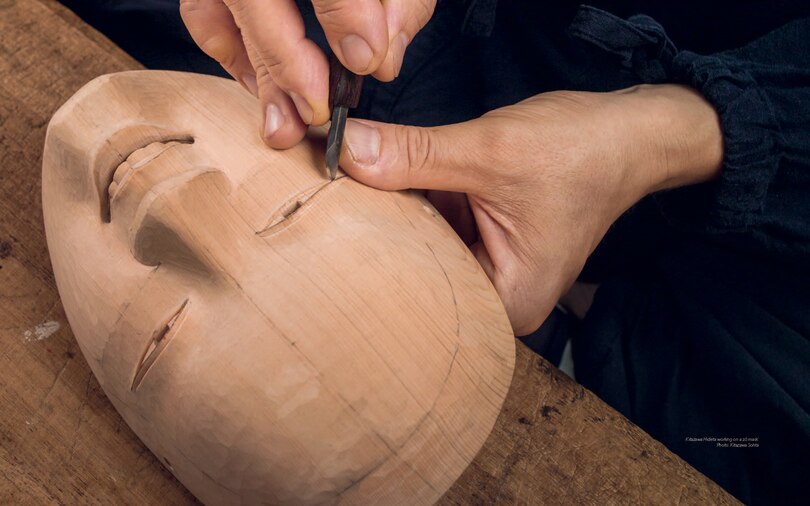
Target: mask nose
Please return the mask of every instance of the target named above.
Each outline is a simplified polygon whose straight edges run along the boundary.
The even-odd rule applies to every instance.
[[[218,169],[198,167],[181,173],[161,182],[149,191],[139,205],[134,217],[130,235],[133,254],[138,261],[146,265],[170,264],[185,269],[204,272],[214,277],[227,273],[233,277],[240,276],[250,263],[245,257],[251,251],[247,243],[255,235],[228,200],[231,187],[227,176]]]

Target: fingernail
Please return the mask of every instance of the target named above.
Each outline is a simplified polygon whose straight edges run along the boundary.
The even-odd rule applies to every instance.
[[[392,51],[394,76],[398,77],[400,73],[404,58],[404,54],[408,43],[408,38],[405,33],[401,33],[393,40],[391,51]]]
[[[361,164],[371,165],[375,163],[379,156],[381,138],[377,129],[370,125],[350,119],[347,123],[344,135],[349,153],[354,161]]]
[[[255,75],[247,73],[242,76],[242,81],[245,86],[252,95],[258,97],[258,92],[257,79]]]
[[[350,34],[343,38],[340,43],[341,48],[348,67],[355,71],[361,72],[366,70],[370,65],[373,58],[373,53],[371,48],[368,43],[359,36],[354,34]]]
[[[290,96],[293,101],[300,116],[303,122],[307,124],[311,123],[313,119],[313,111],[311,107],[305,99],[301,96],[293,92],[290,92]]]
[[[284,121],[284,119],[280,109],[275,104],[269,103],[266,108],[265,123],[263,135],[265,138],[269,138],[280,129]]]

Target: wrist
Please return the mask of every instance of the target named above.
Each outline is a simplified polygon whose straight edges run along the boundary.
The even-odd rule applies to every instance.
[[[635,179],[641,196],[661,190],[709,181],[719,175],[723,157],[723,137],[718,115],[711,104],[695,90],[686,86],[666,84],[662,85],[643,85],[616,92],[621,103],[634,116],[630,133],[635,140],[628,143],[633,152],[628,158],[636,175]]]

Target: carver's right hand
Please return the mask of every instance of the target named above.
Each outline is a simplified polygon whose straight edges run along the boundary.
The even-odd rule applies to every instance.
[[[262,132],[265,142],[272,147],[281,149],[293,146],[303,138],[308,124],[321,125],[329,119],[328,100],[328,60],[315,43],[305,37],[303,20],[294,0],[180,0],[180,10],[183,20],[194,40],[206,54],[217,60],[230,74],[260,100],[264,117]],[[315,11],[333,51],[347,68],[358,74],[371,74],[381,80],[390,81],[398,75],[407,45],[432,15],[437,0],[312,0]]]

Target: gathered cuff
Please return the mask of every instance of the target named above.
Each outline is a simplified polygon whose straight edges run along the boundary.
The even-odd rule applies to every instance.
[[[622,70],[634,74],[640,83],[673,83],[689,85],[697,90],[712,104],[719,115],[724,143],[723,167],[717,180],[699,185],[661,192],[654,196],[666,218],[675,224],[690,226],[701,225],[709,231],[722,232],[743,231],[756,222],[762,212],[769,185],[775,176],[781,159],[779,125],[771,102],[743,62],[728,54],[700,55],[687,51],[678,51],[659,23],[646,16],[635,16],[626,20],[592,7],[582,6],[568,31],[571,35],[617,57]]]
[[[736,63],[720,55],[701,56],[684,50],[673,59],[672,76],[674,81],[689,85],[698,90],[715,108],[719,116],[724,139],[724,152],[723,167],[717,184],[715,197],[717,206],[713,209],[717,225],[733,228],[745,228],[754,222],[757,215],[761,213],[769,185],[775,176],[780,162],[781,150],[778,142],[779,126],[772,104],[750,72]]]

